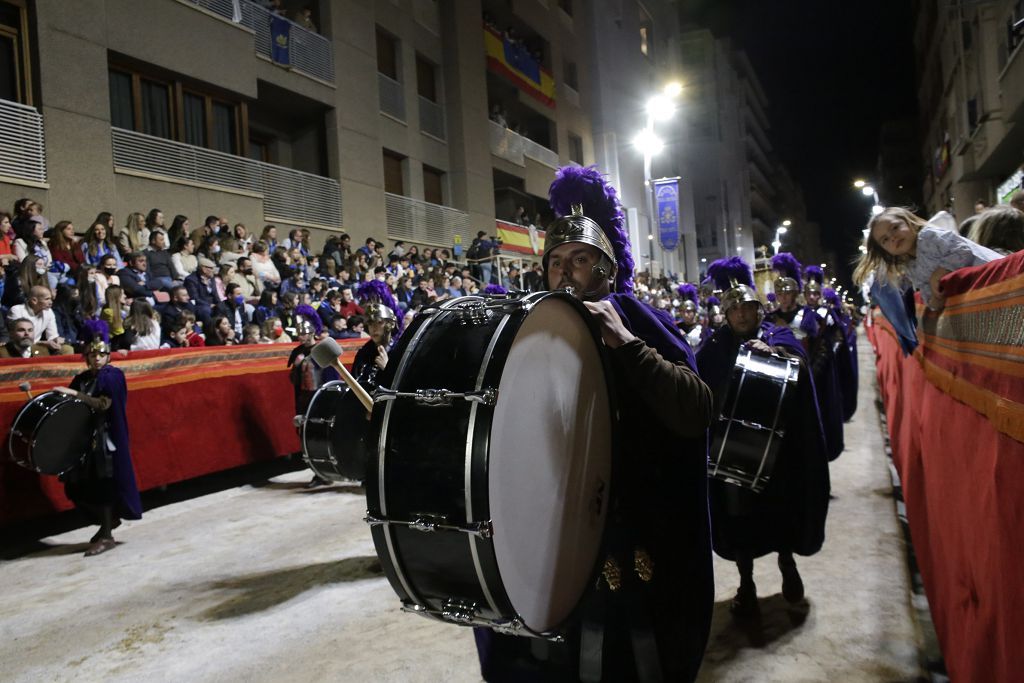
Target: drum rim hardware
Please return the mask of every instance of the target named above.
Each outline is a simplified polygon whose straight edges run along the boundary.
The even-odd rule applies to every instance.
[[[449,531],[463,533],[482,538],[491,538],[493,534],[493,527],[491,519],[475,522],[468,522],[464,524],[449,524],[445,515],[417,514],[413,520],[399,520],[376,516],[368,511],[362,520],[371,526],[386,525],[405,526],[413,530],[428,533],[439,531]]]
[[[403,392],[381,387],[374,391],[373,398],[375,403],[407,398],[413,399],[416,403],[432,407],[450,407],[456,399],[474,402],[489,406],[495,406],[498,396],[498,390],[492,387],[482,390],[467,392],[454,392],[447,389],[418,389],[412,392]]]
[[[488,628],[505,635],[520,636],[526,635],[560,643],[566,640],[561,632],[536,632],[526,626],[519,617],[508,619],[489,619],[476,615],[480,608],[475,601],[447,597],[444,601],[442,610],[432,609],[421,604],[403,601],[400,610],[412,614],[416,614],[429,618],[467,626]]]

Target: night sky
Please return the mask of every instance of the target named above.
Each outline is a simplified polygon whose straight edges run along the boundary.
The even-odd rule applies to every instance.
[[[729,37],[749,55],[769,99],[770,136],[776,152],[803,188],[810,219],[821,224],[823,247],[834,250],[842,262],[854,258],[871,205],[850,186],[856,176],[872,177],[877,164],[880,126],[884,121],[917,116],[913,54],[913,19],[910,1],[900,0],[683,0],[685,10],[696,23],[711,29],[720,37]]]

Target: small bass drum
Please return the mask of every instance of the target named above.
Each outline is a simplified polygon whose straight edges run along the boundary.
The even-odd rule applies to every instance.
[[[800,366],[800,361],[779,356],[754,353],[749,350],[741,350],[733,370],[727,395],[714,430],[710,453],[709,476],[757,492],[762,492],[770,482],[777,455],[795,406]]]
[[[301,424],[303,456],[308,466],[320,477],[332,481],[365,480],[368,455],[366,442],[369,424],[366,418],[366,410],[343,380],[326,382],[314,395]]]
[[[95,413],[84,402],[62,393],[51,391],[35,396],[25,404],[14,419],[9,436],[8,445],[10,454],[17,464],[42,474],[61,475],[78,465],[90,449],[96,430]]]
[[[373,413],[373,447],[366,485],[369,521],[377,553],[389,580],[406,610],[456,624],[487,627],[519,635],[554,637],[594,580],[603,540],[610,487],[614,414],[608,387],[609,370],[597,327],[583,305],[562,291],[515,297],[462,297],[423,312],[404,333],[383,374]]]

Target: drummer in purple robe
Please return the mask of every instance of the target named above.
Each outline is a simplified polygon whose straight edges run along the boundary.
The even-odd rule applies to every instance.
[[[763,306],[757,297],[750,268],[740,257],[716,260],[707,270],[723,293],[721,302],[727,321],[701,348],[696,357],[700,376],[711,387],[715,398],[715,414],[719,414],[729,388],[739,350],[745,347],[761,353],[772,353],[801,361],[796,405],[780,449],[768,487],[760,493],[712,478],[709,482],[714,553],[737,564],[741,585],[730,608],[736,617],[752,617],[760,612],[753,575],[754,558],[777,552],[782,579],[782,596],[792,604],[804,599],[804,588],[793,554],[810,556],[822,548],[830,491],[827,450],[813,382],[804,347],[789,327],[775,325],[765,320]]]
[[[141,520],[142,508],[129,447],[129,436],[126,411],[127,389],[124,372],[110,364],[110,345],[105,323],[96,321],[90,329],[92,336],[83,354],[88,369],[73,378],[70,387],[56,387],[55,391],[73,396],[86,403],[95,412],[98,428],[90,451],[80,465],[63,475],[66,496],[82,511],[90,522],[99,525],[99,530],[91,539],[85,557],[97,555],[117,547],[111,531],[120,525],[122,519]]]
[[[569,288],[594,316],[608,351],[619,420],[609,527],[600,574],[566,629],[565,644],[499,634],[487,629],[475,630],[483,675],[486,681],[691,681],[697,676],[708,636],[714,595],[707,497],[707,429],[712,417],[712,393],[697,375],[693,353],[669,315],[637,300],[632,293],[633,264],[621,206],[615,192],[594,168],[564,167],[550,188],[550,204],[559,217],[548,227],[543,261],[548,289]]]

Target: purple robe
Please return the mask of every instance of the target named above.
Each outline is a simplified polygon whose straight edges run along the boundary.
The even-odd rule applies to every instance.
[[[771,552],[792,552],[803,555],[813,555],[823,544],[830,489],[827,452],[812,376],[807,367],[805,350],[790,329],[763,322],[757,337],[770,346],[779,347],[801,358],[801,365],[797,403],[780,449],[771,481],[767,489],[759,494],[713,478],[708,481],[714,551],[725,559],[734,560],[738,557],[758,557]],[[726,324],[703,346],[697,356],[700,377],[712,388],[719,409],[727,391],[741,341]]]

